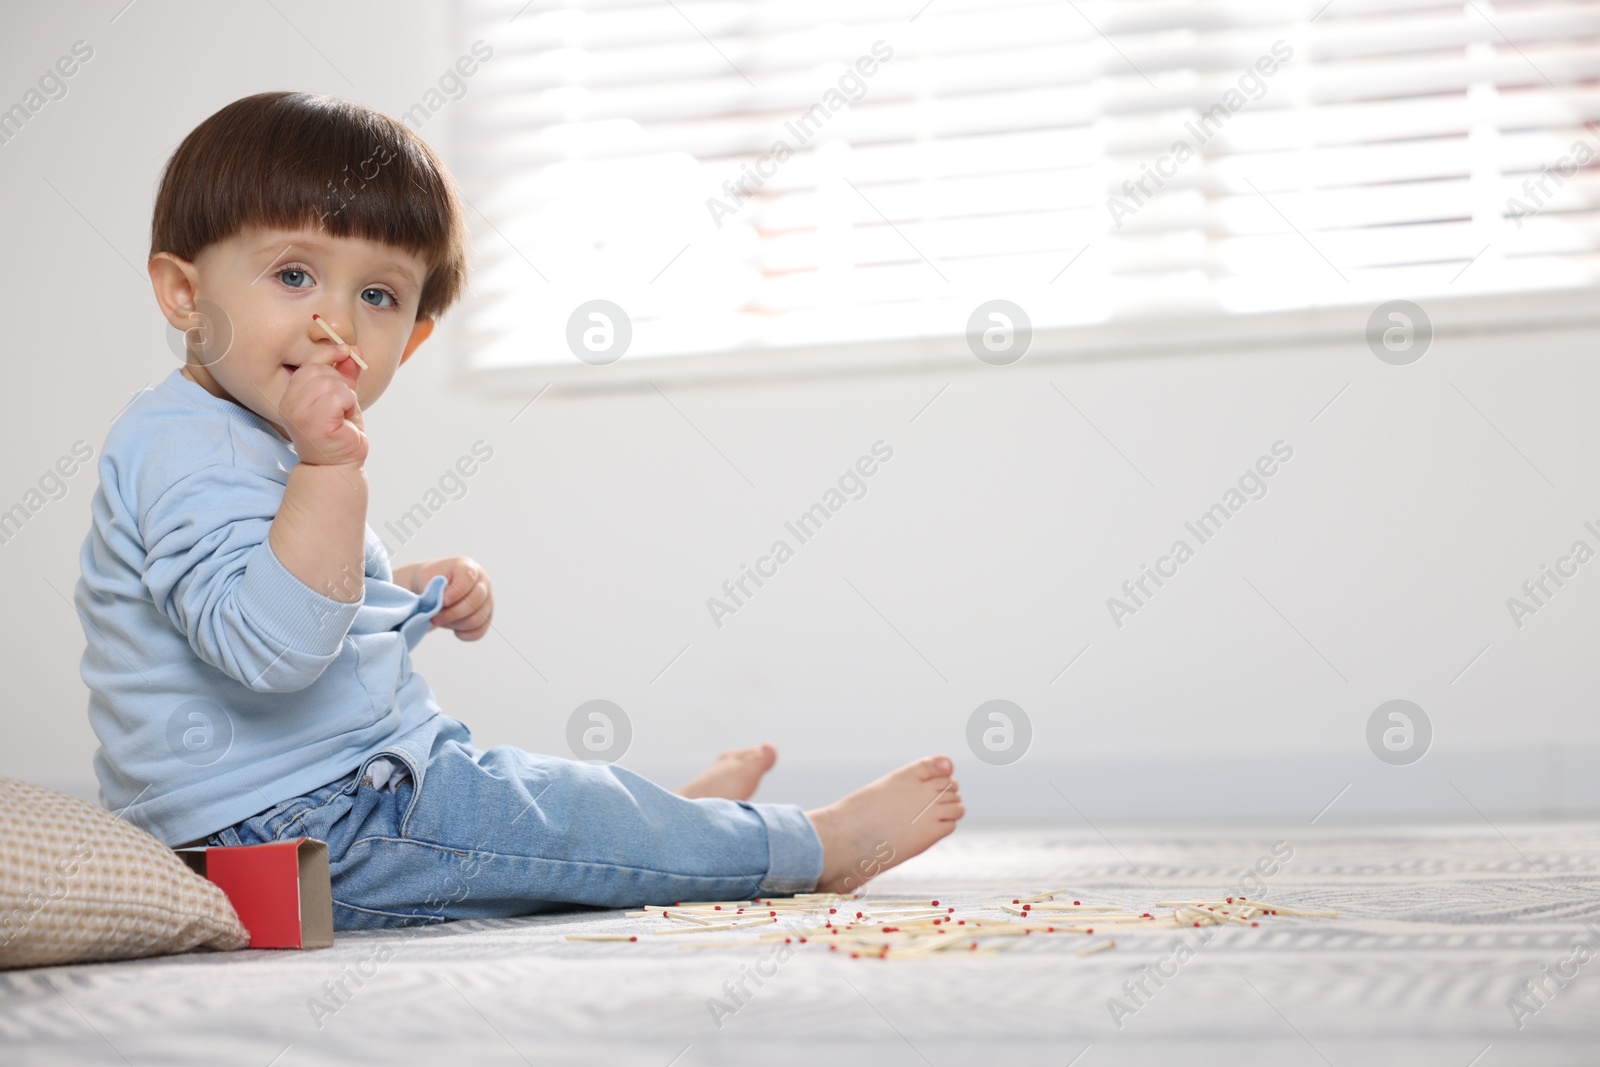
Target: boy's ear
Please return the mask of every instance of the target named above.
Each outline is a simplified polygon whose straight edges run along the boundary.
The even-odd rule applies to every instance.
[[[432,333],[435,325],[435,320],[428,318],[424,318],[416,321],[401,357],[400,363],[403,365],[412,354]]]
[[[190,330],[196,325],[192,314],[196,309],[196,269],[193,263],[168,252],[160,252],[150,257],[148,270],[156,298],[163,314],[171,326],[181,332]]]

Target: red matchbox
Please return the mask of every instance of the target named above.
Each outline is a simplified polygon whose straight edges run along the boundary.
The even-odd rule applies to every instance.
[[[309,949],[331,947],[334,941],[329,863],[326,843],[310,837],[256,845],[183,848],[175,851],[191,869],[221,887],[250,934],[250,948]]]

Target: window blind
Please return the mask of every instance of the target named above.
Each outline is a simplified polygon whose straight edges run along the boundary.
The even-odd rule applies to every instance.
[[[1317,0],[1309,4],[1244,0],[809,0],[805,2],[464,0],[457,9],[462,48],[481,38],[494,53],[458,104],[454,159],[477,226],[475,291],[464,322],[476,367],[575,363],[572,313],[591,299],[610,300],[629,320],[628,360],[857,342],[962,334],[977,304],[1000,297],[1023,307],[1035,330],[1167,315],[1222,315],[1412,298],[1592,286],[1597,275],[1600,3],[1574,0]]]

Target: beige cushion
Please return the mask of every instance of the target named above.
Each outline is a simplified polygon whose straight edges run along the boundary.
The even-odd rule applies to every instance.
[[[10,778],[0,778],[0,968],[140,957],[186,951],[201,946],[228,950],[246,947],[249,937],[222,889],[193,872],[154,836],[98,807],[62,793]]]

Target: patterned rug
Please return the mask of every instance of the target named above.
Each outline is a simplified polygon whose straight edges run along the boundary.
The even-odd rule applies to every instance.
[[[924,959],[851,959],[814,942],[781,951],[744,930],[719,936],[739,946],[695,948],[695,936],[650,937],[661,921],[599,910],[341,936],[334,949],[306,953],[251,951],[0,973],[0,1044],[6,1064],[114,1063],[291,1065],[353,1062],[514,1064],[599,1063],[667,1067],[725,1064],[929,1065],[1300,1064],[1469,1067],[1600,1063],[1600,824],[1488,824],[1202,830],[966,831],[870,884],[868,898],[936,897],[962,914],[1028,893],[1064,887],[1091,902],[1153,911],[1157,901],[1244,895],[1285,905],[1339,911],[1338,919],[1264,918],[1261,925],[1115,932],[1116,948],[1081,958],[1082,935],[1013,938],[993,953],[942,952]],[[638,933],[639,942],[566,941],[568,933]]]

